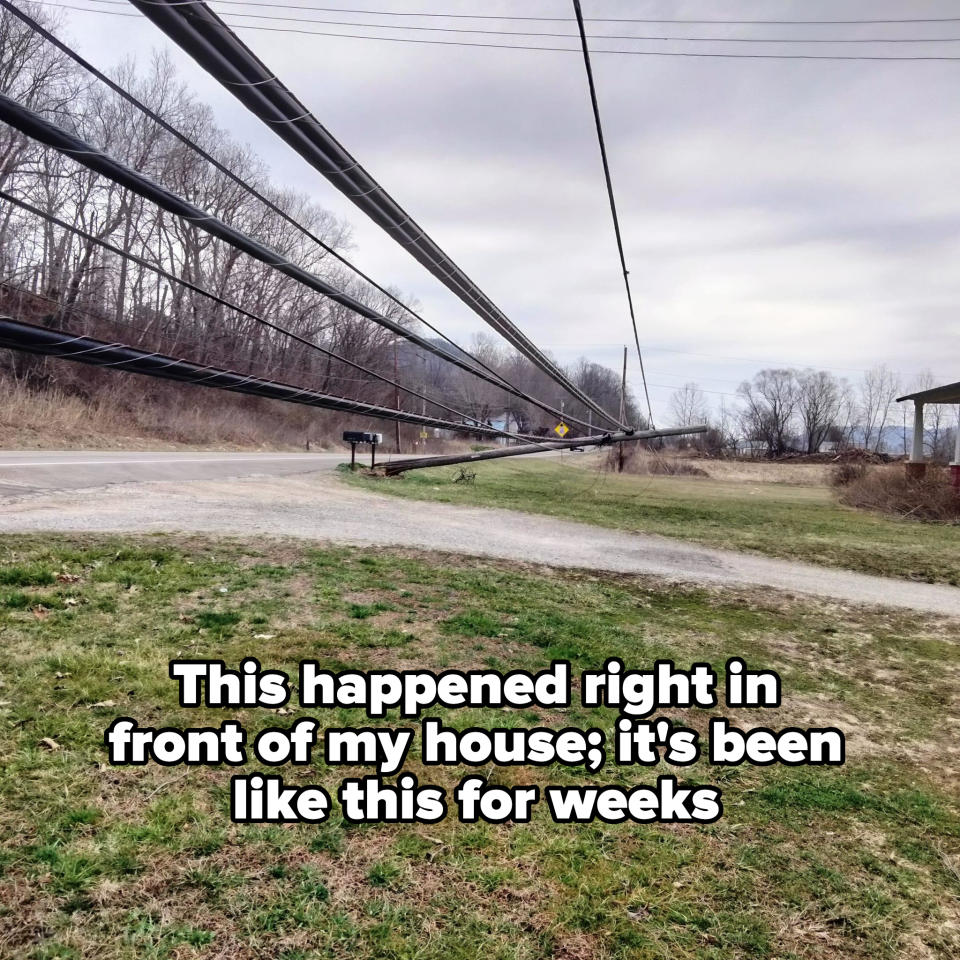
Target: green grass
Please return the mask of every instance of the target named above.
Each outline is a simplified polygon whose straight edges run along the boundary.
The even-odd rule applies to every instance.
[[[56,570],[61,580],[29,584],[30,603],[0,606],[0,956],[15,958],[332,958],[441,960],[572,958],[895,960],[907,957],[954,957],[960,949],[960,769],[955,744],[960,665],[957,624],[911,614],[873,613],[749,592],[670,587],[639,577],[530,572],[517,565],[408,553],[167,537],[113,538],[0,537],[0,569]],[[166,672],[169,658],[218,657],[233,665],[253,652],[264,665],[290,670],[304,656],[327,668],[539,669],[562,656],[582,670],[615,655],[636,667],[667,656],[682,665],[743,655],[751,667],[779,669],[786,692],[782,708],[738,719],[774,727],[835,723],[848,732],[849,760],[843,768],[685,768],[680,778],[720,785],[726,814],[713,826],[555,824],[539,809],[530,824],[349,825],[336,816],[321,826],[234,825],[228,820],[229,769],[111,768],[103,762],[102,730],[119,714],[153,726],[206,726],[237,715],[252,734],[283,719],[268,710],[182,709]],[[449,725],[613,726],[613,712],[574,707],[559,711],[431,710]],[[499,768],[489,773],[499,783],[650,783],[658,771],[610,766],[593,777],[569,768]],[[338,779],[370,770],[283,770],[289,783],[319,782],[333,792]],[[464,770],[421,768],[414,749],[408,770],[450,789]],[[355,710],[319,712],[328,726],[367,722]],[[677,710],[670,715],[703,731],[708,713]]]
[[[960,528],[898,519],[840,506],[830,488],[776,483],[738,482],[696,478],[617,475],[582,467],[541,460],[522,462],[481,463],[470,466],[478,473],[474,484],[455,484],[453,468],[435,468],[386,479],[347,474],[344,481],[400,497],[437,502],[507,508],[632,531],[656,534],[715,546],[838,567],[879,575],[960,585]]]

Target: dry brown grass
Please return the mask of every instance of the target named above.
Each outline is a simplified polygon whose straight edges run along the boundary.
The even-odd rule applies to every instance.
[[[87,394],[63,385],[37,389],[0,374],[0,447],[43,449],[171,449],[200,447],[222,449],[303,449],[309,441],[312,449],[340,449],[339,437],[342,430],[358,426],[335,413],[181,385],[147,382],[134,378],[99,383]],[[379,429],[374,421],[363,421],[362,429]]]
[[[689,459],[638,448],[637,444],[626,444],[623,451],[623,472],[637,475],[666,476],[707,477],[707,472],[693,463]],[[616,471],[618,467],[619,450],[614,445],[605,456],[604,466],[606,470]]]
[[[832,486],[841,488],[862,480],[866,477],[868,470],[867,464],[862,462],[846,461],[838,464],[831,470],[830,477],[830,482]]]
[[[960,524],[960,494],[951,485],[948,470],[930,465],[923,480],[908,478],[902,464],[887,467],[873,467],[841,487],[840,501],[846,505],[932,523]]]

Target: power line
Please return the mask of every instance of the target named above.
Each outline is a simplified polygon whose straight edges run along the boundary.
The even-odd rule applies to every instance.
[[[735,60],[739,59],[781,61],[791,60],[806,61],[917,62],[960,62],[960,56],[936,55],[874,55],[742,53],[649,50],[645,51],[603,48],[593,48],[593,54],[661,58],[679,58]],[[462,41],[398,37],[374,36],[361,34],[244,24],[220,19],[223,26],[238,30],[397,43],[469,48],[571,53],[581,53],[579,49],[571,47]],[[115,11],[79,7],[47,0],[37,0],[47,5],[87,13],[130,18],[136,15]],[[145,3],[149,0],[138,0]]]
[[[251,0],[216,0],[217,3],[232,6],[244,6],[277,8],[318,12],[349,13],[358,15],[455,19],[554,22],[571,22],[575,18],[565,17],[527,16],[486,14],[462,14],[450,13],[371,10],[351,8],[337,8],[267,2],[255,2]],[[960,17],[932,18],[795,20],[776,19],[771,20],[721,19],[670,19],[594,17],[585,19],[589,22],[699,24],[765,25],[829,25],[929,23],[960,22]],[[203,0],[180,0],[178,5],[187,6],[200,4]]]
[[[409,306],[354,265],[289,214],[184,134],[77,53],[31,17],[7,0],[0,0],[0,4],[46,40],[180,141],[315,243],[416,319],[451,346],[488,373],[489,377],[476,370],[465,369],[484,380],[556,417],[562,417],[561,412],[523,391],[468,351],[463,348]],[[575,418],[570,418],[583,425],[589,425]]]
[[[460,418],[465,422],[479,422],[478,420],[428,395],[406,386],[367,367],[307,339],[285,327],[258,315],[222,297],[168,271],[129,251],[125,251],[101,237],[96,236],[0,189],[0,198],[122,258],[154,273],[168,281],[182,286],[224,307],[250,319],[328,357],[413,396]],[[523,437],[504,431],[498,431],[511,439],[523,440]],[[349,378],[333,377],[339,380],[344,380]],[[369,380],[354,381],[369,383]]]
[[[0,93],[0,119],[29,136],[69,156],[77,162],[117,183],[204,231],[365,318],[412,342],[429,352],[470,371],[469,365],[392,320],[339,290],[321,278],[286,260],[280,254],[199,208],[134,170],[52,123],[16,101]]]
[[[590,60],[589,49],[579,0],[572,0],[579,28],[586,74],[605,180],[629,311],[634,336],[650,423],[654,427],[652,408],[646,378],[634,306],[617,210],[601,120],[595,84]]]
[[[148,352],[123,344],[74,335],[64,331],[24,323],[0,316],[0,347],[76,361],[97,366],[113,367],[127,371],[182,382],[344,412],[365,414],[373,417],[496,437],[500,431],[493,427],[460,423],[394,409],[256,377],[153,352]]]
[[[558,418],[564,417],[560,411],[521,389],[466,350],[354,265],[293,218],[280,207],[262,194],[210,154],[66,45],[25,13],[6,0],[0,0],[0,4],[55,46],[195,152],[314,242],[341,262],[422,323],[472,362],[468,364],[453,355],[431,346],[427,348],[432,353],[514,396]],[[583,426],[591,426],[588,422],[573,416],[566,418]]]
[[[632,41],[791,44],[937,43],[960,42],[960,37],[877,37],[831,38],[737,37],[657,36],[622,34],[590,34],[591,40],[623,40]],[[553,39],[578,39],[578,34],[555,32],[504,30],[464,27],[444,27],[407,24],[384,24],[322,18],[298,17],[269,14],[246,13],[231,11],[230,16],[235,18],[280,21],[301,24],[314,24],[368,28],[383,30],[484,35],[510,37],[514,36]],[[128,0],[87,0],[87,2],[117,6],[125,6]],[[216,4],[225,0],[214,0]]]
[[[316,118],[310,110],[283,85],[256,56],[205,3],[183,8],[173,3],[130,2],[250,110],[369,217],[526,358],[582,404],[612,424],[627,428],[584,392],[554,362],[527,337],[356,159]]]

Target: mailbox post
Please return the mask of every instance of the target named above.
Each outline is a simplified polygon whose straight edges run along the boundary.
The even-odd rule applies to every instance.
[[[369,443],[371,446],[371,469],[375,467],[375,454],[377,445],[382,442],[382,434],[359,431],[344,431],[342,437],[344,442],[350,443],[351,447],[351,470],[355,470],[356,460],[356,447],[358,443]]]

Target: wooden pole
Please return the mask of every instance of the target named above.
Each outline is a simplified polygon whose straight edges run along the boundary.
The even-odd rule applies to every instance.
[[[398,381],[398,353],[397,338],[394,341],[394,380],[397,385],[395,388],[395,409],[400,410],[400,393]],[[400,420],[395,421],[396,433],[396,451],[399,455],[402,452],[401,447],[401,439]]]
[[[620,400],[619,419],[621,423],[625,420],[625,396],[628,349],[625,345],[623,357],[623,365]],[[618,451],[618,472],[623,472],[624,464],[624,458],[623,443],[620,441]]]

